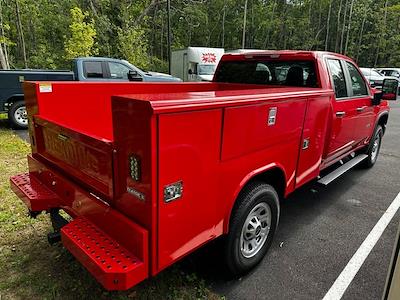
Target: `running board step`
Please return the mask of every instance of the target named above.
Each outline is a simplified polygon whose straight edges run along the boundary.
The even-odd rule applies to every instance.
[[[333,171],[317,181],[319,183],[326,186],[327,185],[336,179],[355,166],[367,158],[369,156],[366,154],[361,154],[356,156],[352,159],[338,168]]]

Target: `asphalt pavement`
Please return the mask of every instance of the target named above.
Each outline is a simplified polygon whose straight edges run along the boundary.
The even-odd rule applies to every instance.
[[[281,203],[281,217],[278,230],[271,248],[259,266],[249,274],[239,279],[230,280],[222,270],[221,259],[216,250],[217,245],[209,245],[180,262],[180,266],[188,272],[196,271],[214,292],[224,296],[228,299],[322,299],[362,243],[396,196],[400,191],[400,101],[392,103],[388,126],[378,160],[372,169],[355,168],[324,188],[314,183],[306,185]],[[398,211],[390,223],[344,294],[343,299],[381,299],[393,248],[396,233],[399,226],[400,216]],[[27,139],[26,131],[15,131],[23,139]]]
[[[378,160],[373,168],[367,169],[356,167],[326,187],[314,183],[308,184],[295,192],[281,203],[281,217],[279,227],[271,247],[264,260],[249,274],[239,279],[231,280],[223,270],[221,262],[222,258],[218,253],[218,244],[204,248],[184,260],[181,264],[188,272],[195,271],[206,281],[213,291],[229,299],[322,299],[363,242],[400,191],[400,100],[391,104],[391,110],[387,129]],[[400,214],[397,212],[345,292],[342,299],[381,299],[384,290],[387,273],[400,220]]]
[[[356,167],[326,187],[310,184],[302,188],[282,202],[280,224],[272,246],[262,263],[250,274],[238,280],[227,280],[216,278],[215,272],[205,272],[204,278],[208,277],[213,290],[229,299],[322,299],[372,229],[400,191],[400,101],[391,104],[391,110],[387,129],[378,160],[373,168],[367,170]],[[381,299],[383,292],[394,243],[400,220],[400,215],[398,211],[344,294],[342,299]]]

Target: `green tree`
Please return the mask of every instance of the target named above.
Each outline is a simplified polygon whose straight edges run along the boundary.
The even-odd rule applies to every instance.
[[[69,26],[70,32],[70,36],[65,42],[64,48],[65,50],[65,59],[71,59],[82,56],[89,56],[97,53],[95,46],[96,31],[94,27],[94,20],[85,21],[88,19],[89,13],[83,12],[79,7],[75,7],[70,10],[72,22]]]
[[[79,56],[98,54],[103,56],[127,59],[140,67],[165,72],[167,68],[167,16],[165,0],[59,0],[55,1],[43,0],[0,0],[0,45],[3,51],[3,66],[7,60],[11,68],[19,68],[27,65],[32,68],[68,68],[67,59]],[[288,49],[321,50],[344,52],[364,67],[383,66],[400,66],[400,0],[248,0],[245,36],[245,47],[256,49]],[[244,0],[173,0],[171,6],[172,49],[177,49],[189,46],[222,47],[228,50],[241,48],[244,23]]]
[[[125,30],[118,29],[118,48],[120,53],[123,58],[129,61],[133,64],[141,68],[146,69],[149,64],[149,58],[147,46],[147,41],[145,31],[137,27],[129,28],[131,27],[125,27]]]

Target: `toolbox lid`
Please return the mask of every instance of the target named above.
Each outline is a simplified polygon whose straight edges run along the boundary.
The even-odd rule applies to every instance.
[[[334,94],[332,90],[328,89],[304,87],[268,87],[270,88],[256,89],[230,90],[214,91],[190,92],[173,93],[143,94],[130,94],[113,96],[113,101],[136,101],[147,102],[149,107],[155,113],[204,109],[226,106],[248,105],[260,102],[282,99],[287,99],[295,97],[303,97],[319,95],[329,95]]]

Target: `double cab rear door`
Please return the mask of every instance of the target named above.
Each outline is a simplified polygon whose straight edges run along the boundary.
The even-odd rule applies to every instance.
[[[372,133],[375,119],[374,108],[371,101],[372,97],[370,89],[361,73],[352,61],[332,56],[327,56],[326,63],[328,68],[332,86],[335,92],[335,98],[332,102],[332,112],[331,137],[328,145],[328,149],[325,163],[327,164],[331,161],[335,161],[335,159],[349,152],[356,147],[368,140]]]

